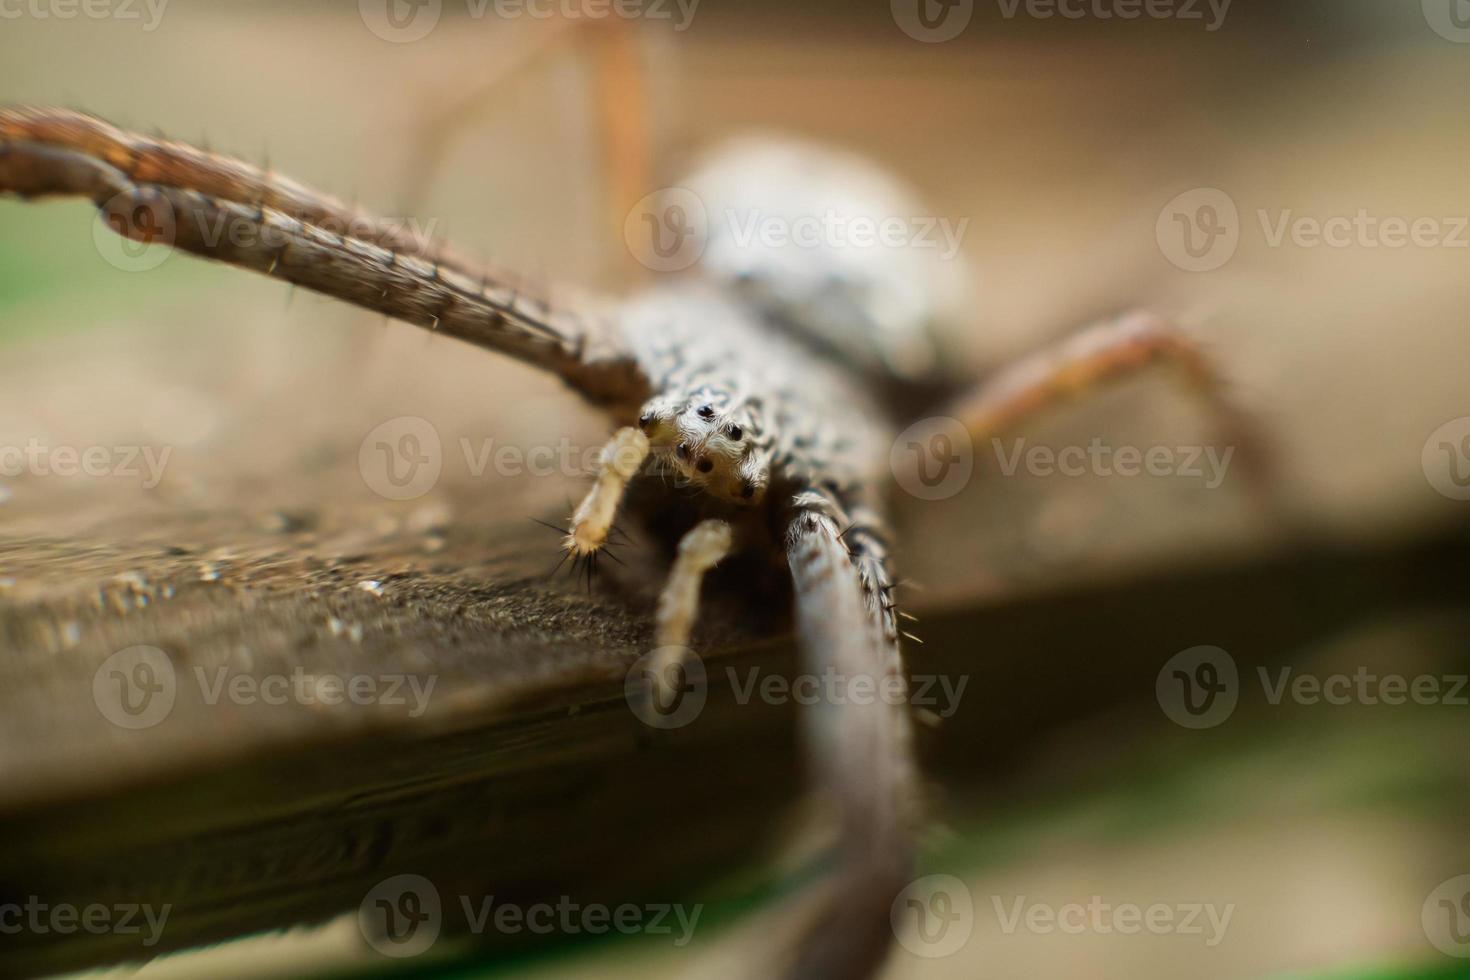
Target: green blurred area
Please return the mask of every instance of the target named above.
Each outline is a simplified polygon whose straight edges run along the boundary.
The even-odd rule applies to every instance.
[[[30,204],[0,199],[0,344],[41,335],[61,335],[110,327],[141,310],[141,320],[153,315],[147,312],[169,307],[173,297],[206,284],[215,273],[205,265],[180,256],[170,256],[163,266],[141,275],[110,266],[92,244],[96,210],[86,202],[58,201]]]

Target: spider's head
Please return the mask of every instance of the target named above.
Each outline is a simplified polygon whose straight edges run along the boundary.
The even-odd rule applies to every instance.
[[[756,505],[762,501],[770,483],[770,463],[763,446],[758,415],[748,406],[739,404],[729,392],[703,387],[687,398],[658,397],[646,403],[640,411],[639,425],[649,437],[655,455],[686,482],[720,498],[741,505]]]

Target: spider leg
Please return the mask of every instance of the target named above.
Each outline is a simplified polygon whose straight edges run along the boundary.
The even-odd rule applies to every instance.
[[[1088,328],[1007,368],[958,400],[945,413],[960,421],[975,440],[991,437],[1050,407],[1151,366],[1167,366],[1176,370],[1189,390],[1201,399],[1213,417],[1225,444],[1234,447],[1246,473],[1259,488],[1269,482],[1263,440],[1257,434],[1255,423],[1232,400],[1222,374],[1196,342],[1168,321],[1148,313],[1136,312]]]
[[[628,427],[618,430],[602,450],[598,473],[593,486],[573,513],[564,545],[570,553],[579,556],[594,554],[605,545],[627,485],[638,472],[649,455],[650,445],[647,436],[636,428]]]
[[[289,180],[224,156],[119,130],[93,117],[58,109],[0,107],[0,191],[25,197],[76,196],[91,198],[112,230],[126,238],[164,245],[254,271],[514,357],[555,374],[592,401],[622,406],[640,404],[648,395],[648,383],[628,348],[617,321],[601,303],[552,303],[518,287],[509,273],[463,259],[441,246]]]
[[[680,541],[676,558],[658,602],[657,615],[657,641],[660,647],[687,647],[698,610],[700,588],[706,573],[732,551],[733,535],[730,525],[719,518],[703,521],[686,533]]]
[[[615,241],[621,239],[625,219],[635,203],[655,186],[652,182],[650,105],[647,62],[656,54],[644,41],[641,30],[625,17],[608,20],[549,20],[529,41],[519,41],[501,56],[487,59],[488,73],[461,96],[454,93],[464,87],[462,79],[452,86],[447,84],[419,109],[420,123],[414,126],[400,185],[408,189],[402,204],[403,214],[418,212],[455,142],[488,114],[503,108],[515,82],[537,82],[537,74],[553,56],[567,50],[588,55],[592,75],[589,96],[597,110],[601,148],[601,171],[605,174],[610,230]]]
[[[806,507],[798,511],[787,529],[786,549],[795,588],[797,625],[807,670],[818,675],[834,675],[845,684],[866,680],[900,696],[844,699],[845,703],[822,702],[806,711],[810,763],[819,783],[839,803],[841,816],[840,865],[819,912],[803,932],[788,977],[863,978],[878,972],[890,943],[890,904],[909,883],[914,856],[913,831],[916,823],[917,773],[912,753],[912,732],[901,653],[886,604],[881,558],[871,567],[844,542],[843,533],[831,515]]]
[[[692,629],[698,613],[700,590],[706,573],[730,553],[733,546],[733,533],[729,524],[720,519],[707,519],[692,528],[681,538],[675,560],[659,598],[656,616],[657,652],[649,668],[654,686],[664,686],[674,675],[670,670],[681,662],[689,648]]]

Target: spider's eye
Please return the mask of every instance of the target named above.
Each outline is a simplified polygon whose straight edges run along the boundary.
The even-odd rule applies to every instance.
[[[741,487],[740,494],[742,498],[749,499],[753,498],[755,494],[755,488],[754,484],[746,480]]]
[[[676,448],[676,453],[679,458],[683,459],[687,459],[690,452],[688,444],[681,442]]]
[[[697,413],[700,417],[706,419],[714,417],[715,412],[712,406],[707,404],[699,407]]]
[[[743,429],[738,425],[732,425],[728,427],[726,435],[733,441],[740,441],[743,437]]]
[[[705,459],[701,459],[696,465],[696,469],[702,473],[707,473],[711,472],[714,466],[713,462],[707,458]]]
[[[650,426],[653,420],[653,415],[646,413],[639,417],[638,423],[641,429],[646,431]]]

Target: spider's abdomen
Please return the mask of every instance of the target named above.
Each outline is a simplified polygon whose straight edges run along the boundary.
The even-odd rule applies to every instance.
[[[940,368],[933,327],[955,316],[966,293],[964,277],[955,252],[963,225],[941,221],[924,209],[916,195],[889,174],[864,159],[826,146],[789,139],[745,138],[721,146],[681,183],[698,197],[706,210],[707,238],[696,271],[782,329],[859,372],[917,382]]]

